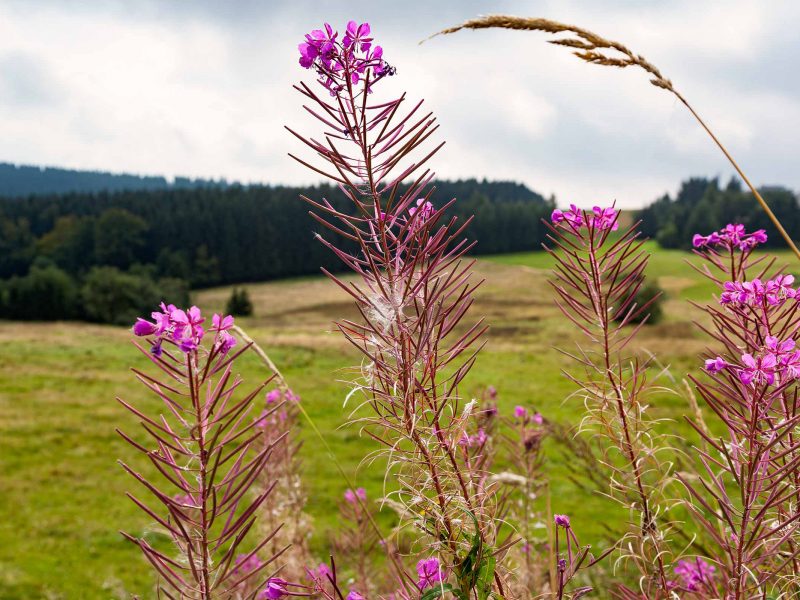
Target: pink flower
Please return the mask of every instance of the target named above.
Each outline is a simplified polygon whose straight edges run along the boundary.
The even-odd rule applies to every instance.
[[[743,224],[729,224],[719,232],[720,237],[728,240],[737,245],[745,235],[745,228]]]
[[[754,357],[750,354],[743,354],[742,361],[745,367],[740,370],[739,377],[743,384],[748,385],[767,384],[772,385],[775,380],[775,374],[777,363],[776,355],[770,354],[763,356]]]
[[[367,23],[358,24],[352,20],[348,22],[345,35],[343,39],[343,44],[346,49],[354,45],[358,47],[362,52],[369,51],[371,44],[373,38],[367,37],[370,33],[370,25]]]
[[[690,592],[695,592],[701,590],[703,585],[710,585],[716,568],[699,557],[693,561],[679,560],[675,568],[675,572],[682,580],[682,584],[685,589]]]
[[[282,395],[280,389],[276,388],[266,393],[266,403],[269,404],[275,403],[280,401]]]
[[[797,379],[800,378],[800,351],[796,351],[788,355],[784,356],[781,360],[781,369],[782,367],[781,377],[785,380]]]
[[[268,600],[277,600],[286,596],[287,594],[286,588],[287,582],[281,578],[273,577],[268,580],[265,588],[262,592],[261,597]]]
[[[366,600],[366,599],[363,595],[356,591],[355,590],[351,590],[348,594],[346,598],[346,600]]]
[[[790,275],[779,275],[772,279],[764,282],[757,278],[743,282],[731,281],[723,283],[723,291],[720,296],[720,303],[724,305],[759,306],[766,304],[770,306],[776,306],[791,298],[800,298],[798,291],[792,287],[795,278]]]
[[[158,330],[158,326],[139,317],[133,327],[133,331],[134,335],[141,337],[151,335]]]
[[[235,565],[233,570],[234,574],[243,575],[257,570],[263,565],[262,561],[255,555],[239,554],[235,560]]]
[[[177,309],[172,310],[169,315],[172,328],[172,338],[178,345],[181,350],[186,353],[196,350],[204,334],[204,331],[201,325],[204,321],[199,308],[193,305],[188,311]]]
[[[233,327],[234,323],[234,317],[230,315],[221,316],[221,315],[215,313],[212,317],[212,326],[211,331],[226,331]]]
[[[795,349],[795,342],[792,338],[781,342],[774,336],[767,336],[765,339],[765,348],[780,358],[784,355],[789,353]]]
[[[489,440],[483,428],[480,428],[477,433],[473,435],[468,435],[465,431],[459,443],[460,445],[469,448],[480,448]]]
[[[597,229],[602,230],[610,229],[615,232],[618,228],[618,212],[612,207],[602,208],[598,206],[594,206],[590,224]]]
[[[765,283],[765,291],[767,302],[772,306],[778,305],[784,300],[788,298],[797,298],[797,291],[792,286],[795,278],[791,275],[779,275]]]
[[[431,587],[437,583],[442,582],[444,578],[441,566],[437,558],[433,557],[420,560],[417,564],[417,571],[419,578],[416,586],[421,590]]]
[[[751,240],[754,240],[758,244],[762,244],[766,242],[768,238],[765,230],[761,229],[756,231],[751,234]]]
[[[527,417],[528,412],[526,408],[520,405],[517,405],[514,410],[514,414],[516,418],[523,419]]]
[[[346,490],[344,497],[347,502],[354,505],[357,504],[357,499],[359,499],[363,502],[367,500],[367,495],[365,489],[361,487],[354,491],[351,489]]]
[[[570,526],[570,520],[567,515],[559,514],[554,514],[554,522],[557,527],[561,527],[567,530]]]
[[[317,578],[326,580],[332,577],[332,572],[329,566],[325,563],[320,563],[315,572]]]
[[[179,504],[185,507],[197,508],[197,504],[195,502],[193,498],[190,494],[179,494],[172,497],[173,500]]]
[[[416,201],[416,206],[408,209],[409,216],[413,219],[418,212],[420,216],[416,217],[418,225],[422,225],[434,215],[435,210],[432,204],[422,198],[421,198]]]
[[[728,363],[719,356],[713,359],[707,359],[705,362],[705,370],[710,373],[717,373],[728,367]]]
[[[543,424],[544,420],[542,415],[537,411],[533,415],[531,419],[533,422],[539,425]]]
[[[237,343],[236,339],[230,334],[225,331],[222,331],[217,341],[216,346],[219,352],[224,355],[228,353]]]
[[[562,211],[557,209],[552,212],[551,216],[551,220],[555,225],[559,225],[562,223],[567,223],[575,231],[579,230],[584,224],[585,219],[581,210],[575,205],[571,203],[569,211]]]

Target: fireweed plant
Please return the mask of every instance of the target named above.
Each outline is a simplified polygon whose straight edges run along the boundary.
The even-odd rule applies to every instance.
[[[263,431],[260,444],[265,448],[272,448],[271,455],[254,486],[265,489],[275,483],[269,502],[265,503],[260,515],[259,529],[265,533],[276,531],[265,548],[268,553],[276,553],[283,548],[289,548],[282,556],[282,576],[292,581],[303,581],[306,567],[312,562],[308,546],[308,539],[313,528],[310,518],[304,510],[307,498],[301,479],[302,465],[298,454],[302,444],[296,437],[300,398],[276,376],[278,386],[271,389],[265,394],[263,407],[255,425]]]
[[[215,314],[206,333],[204,317],[196,306],[187,310],[161,304],[161,310],[151,313],[152,321],[139,319],[132,329],[135,335],[147,339],[147,345],[136,344],[155,368],[155,375],[133,368],[136,378],[162,401],[166,412],[151,416],[120,398],[119,402],[138,418],[150,441],[141,443],[118,429],[120,435],[151,462],[159,478],[147,478],[123,462],[122,467],[146,490],[148,499],[127,495],[170,536],[173,548],[169,551],[155,548],[146,540],[122,534],[139,547],[158,575],[158,597],[188,599],[282,597],[291,586],[274,573],[274,562],[285,551],[283,547],[263,558],[259,557],[277,531],[271,531],[251,543],[249,535],[274,488],[274,482],[262,483],[262,478],[274,448],[282,443],[280,437],[265,443],[260,425],[283,410],[280,402],[255,420],[251,409],[267,381],[248,393],[241,391],[243,382],[233,371],[235,362],[248,347],[236,348],[236,339],[230,334],[234,318]]]
[[[378,550],[379,540],[372,526],[372,522],[366,512],[371,510],[365,488],[347,489],[340,503],[340,513],[342,521],[342,526],[337,533],[333,543],[335,555],[339,561],[351,567],[356,577],[356,584],[350,589],[368,598],[375,597],[380,584],[386,583],[378,580],[380,574],[375,572],[373,558]]]
[[[399,488],[390,495],[404,507],[400,518],[424,536],[417,550],[429,554],[418,563],[416,582],[407,573],[402,583],[438,596],[450,592],[463,599],[506,595],[506,574],[500,564],[507,548],[497,534],[495,486],[480,476],[481,462],[474,454],[475,446],[463,443],[476,404],[460,402],[459,385],[472,366],[484,328],[481,322],[461,326],[478,284],[471,280],[472,261],[461,261],[472,245],[461,237],[468,222],[444,221],[444,207],[436,209],[430,201],[432,173],[425,165],[441,146],[421,150],[437,128],[433,116],[421,110],[422,102],[410,104],[405,95],[389,100],[373,99],[378,82],[396,72],[384,59],[382,48],[374,43],[369,25],[350,22],[342,36],[329,25],[308,34],[300,47],[300,65],[315,72],[324,94],[304,83],[294,86],[309,104],[303,107],[325,127],[321,139],[295,134],[326,165],[318,167],[301,158],[295,159],[337,183],[352,205],[349,211],[339,211],[326,201],[304,198],[313,208],[311,215],[326,229],[348,240],[352,249],[342,249],[322,236],[318,238],[357,275],[353,284],[325,273],[353,298],[362,318],[358,321],[339,321],[339,331],[364,357],[353,382],[351,396],[360,398],[371,414],[357,418],[365,432],[381,444]]]
[[[706,445],[697,450],[701,465],[699,478],[680,477],[695,501],[691,506],[715,554],[685,566],[691,576],[684,589],[698,592],[701,597],[720,595],[725,598],[795,598],[800,594],[800,551],[797,528],[800,517],[800,446],[795,429],[800,419],[798,412],[798,378],[800,374],[800,349],[796,348],[800,317],[797,310],[800,297],[792,276],[775,267],[775,261],[752,251],[767,239],[764,230],[748,233],[737,223],[707,235],[694,235],[695,252],[704,262],[696,269],[720,287],[717,303],[703,307],[711,323],[703,329],[714,340],[703,365],[708,377],[691,377],[698,392],[721,424],[722,435],[712,437],[702,423],[691,421]]]
[[[622,562],[632,564],[638,576],[641,592],[648,598],[668,597],[671,585],[669,535],[672,525],[665,515],[672,502],[666,495],[671,474],[670,449],[661,445],[660,436],[653,435],[657,422],[648,416],[645,398],[650,390],[647,374],[649,363],[626,349],[646,320],[637,318],[646,313],[648,306],[635,304],[636,293],[643,282],[648,256],[641,248],[642,243],[635,225],[619,233],[618,212],[612,207],[583,211],[572,205],[568,211],[555,210],[551,218],[548,250],[555,260],[552,285],[557,295],[557,305],[589,342],[585,345],[578,344],[576,352],[562,351],[581,368],[577,371],[565,371],[565,375],[575,383],[587,411],[578,429],[604,440],[599,458],[603,467],[610,473],[607,496],[631,510],[629,529],[618,544]],[[626,326],[638,320],[637,326]],[[629,590],[619,592],[627,597]]]

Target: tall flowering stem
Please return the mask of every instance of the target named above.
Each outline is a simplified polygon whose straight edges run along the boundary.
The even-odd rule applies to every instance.
[[[133,332],[149,342],[145,345],[136,344],[155,368],[155,374],[133,368],[136,378],[163,402],[164,413],[150,415],[122,399],[117,400],[138,419],[149,440],[142,442],[117,429],[118,433],[150,462],[158,479],[149,478],[122,461],[121,466],[144,488],[147,498],[128,493],[128,497],[167,532],[173,543],[177,557],[151,546],[147,540],[122,534],[139,547],[158,575],[160,596],[172,599],[253,598],[260,593],[286,591],[288,584],[282,579],[269,576],[270,566],[286,548],[282,548],[264,560],[259,557],[275,531],[256,542],[249,542],[258,515],[267,502],[275,483],[253,490],[270,459],[273,446],[261,444],[262,433],[252,415],[254,403],[265,382],[248,393],[242,392],[243,380],[233,372],[235,363],[248,346],[233,351],[237,341],[229,334],[234,318],[214,315],[208,337],[203,326],[205,320],[196,306],[186,311],[162,304],[161,310],[152,314],[153,321],[138,319]]]
[[[706,354],[704,368],[708,377],[692,377],[700,396],[718,419],[724,434],[716,438],[699,423],[692,423],[706,444],[697,450],[701,469],[700,482],[682,478],[695,501],[693,510],[718,555],[712,557],[722,572],[719,582],[727,599],[764,598],[779,592],[791,598],[800,593],[800,567],[797,534],[800,517],[800,441],[795,430],[800,420],[797,383],[800,376],[800,350],[795,348],[800,322],[798,300],[800,293],[793,285],[795,278],[774,268],[774,260],[753,254],[754,247],[766,240],[763,230],[748,234],[742,225],[732,224],[718,232],[693,238],[697,254],[704,262],[698,269],[720,286],[717,303],[703,307],[711,324],[702,326],[715,343]]]
[[[648,306],[635,304],[636,294],[643,281],[648,258],[641,245],[635,225],[617,235],[619,214],[612,208],[595,207],[592,211],[582,211],[573,205],[569,210],[553,212],[547,249],[556,261],[552,284],[558,296],[557,304],[564,314],[591,343],[588,347],[578,346],[577,353],[565,353],[584,369],[582,374],[566,373],[577,386],[588,411],[580,427],[605,436],[607,443],[603,463],[611,471],[610,496],[633,510],[635,524],[625,535],[619,546],[625,557],[634,563],[640,575],[640,587],[647,598],[666,598],[669,588],[667,571],[670,558],[666,535],[670,523],[660,522],[667,505],[663,492],[671,467],[658,456],[662,449],[655,444],[651,435],[656,423],[646,417],[643,396],[648,390],[646,372],[648,362],[626,353],[625,349],[646,320],[638,318],[647,312]],[[627,325],[640,320],[637,326]]]
[[[550,571],[546,562],[548,538],[540,536],[547,531],[543,517],[535,507],[535,502],[542,489],[546,488],[546,482],[543,470],[545,459],[542,449],[543,442],[548,433],[546,424],[541,414],[523,406],[516,406],[512,418],[505,419],[505,432],[501,437],[511,472],[497,474],[497,479],[512,486],[515,492],[509,498],[509,515],[517,525],[519,534],[522,538],[518,548],[520,566],[518,570],[519,575],[520,593],[533,594],[544,587],[547,576]],[[538,529],[540,535],[535,535]]]
[[[311,562],[308,542],[312,532],[311,518],[305,511],[307,497],[301,478],[302,462],[298,454],[302,445],[297,436],[300,397],[287,386],[280,376],[276,375],[273,381],[277,386],[268,391],[264,397],[264,408],[257,418],[256,426],[263,431],[261,445],[272,448],[271,458],[257,480],[264,489],[276,482],[270,502],[265,505],[261,515],[261,530],[265,532],[280,528],[267,547],[268,551],[276,552],[288,545],[289,549],[284,555],[282,575],[298,582],[305,576],[305,566]]]
[[[556,558],[556,583],[553,597],[559,600],[577,600],[593,591],[592,587],[586,586],[578,587],[568,593],[568,585],[580,569],[590,567],[603,558],[594,559],[589,552],[590,547],[581,545],[572,527],[570,519],[567,515],[558,514],[554,516],[554,531]],[[564,541],[564,549],[562,552],[561,543],[562,537]]]
[[[340,515],[343,525],[332,540],[337,556],[345,558],[352,567],[356,577],[356,583],[352,588],[365,597],[372,597],[376,591],[375,571],[373,563],[379,540],[370,524],[370,516],[366,513],[372,509],[368,503],[365,488],[347,489],[340,505]]]
[[[325,127],[321,139],[292,132],[314,152],[321,165],[295,156],[299,162],[337,182],[351,205],[341,211],[323,199],[303,198],[313,206],[312,216],[328,231],[345,239],[349,245],[346,249],[320,235],[320,239],[357,277],[353,283],[327,273],[354,300],[362,318],[358,321],[342,320],[337,325],[342,334],[363,356],[352,390],[372,410],[363,421],[366,432],[384,447],[400,489],[395,492],[415,525],[426,537],[424,544],[443,558],[451,583],[460,593],[485,598],[495,589],[502,593],[502,579],[495,567],[496,556],[493,488],[476,485],[477,478],[464,474],[464,453],[459,445],[473,406],[461,407],[458,388],[475,360],[476,346],[484,330],[483,324],[461,325],[478,284],[470,280],[472,261],[461,261],[471,246],[462,236],[467,223],[444,218],[446,205],[437,209],[430,203],[432,172],[424,166],[442,145],[424,147],[437,128],[434,117],[422,110],[422,102],[410,105],[405,95],[391,100],[372,100],[376,82],[394,72],[373,43],[368,25],[351,22],[342,37],[328,25],[309,34],[300,46],[302,67],[315,70],[327,94],[320,95],[306,83],[295,87],[309,104],[304,107]]]

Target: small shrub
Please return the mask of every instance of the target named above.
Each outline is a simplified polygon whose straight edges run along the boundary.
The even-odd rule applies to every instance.
[[[146,275],[121,271],[114,267],[95,267],[88,273],[81,290],[82,300],[86,317],[90,320],[103,323],[126,325],[134,321],[139,314],[148,313],[163,300],[168,304],[187,304],[188,294],[185,282],[174,279],[162,279],[157,282]]]
[[[663,302],[665,298],[664,291],[654,282],[649,282],[642,286],[636,295],[636,302],[637,306],[643,306],[650,302],[647,312],[649,312],[648,324],[655,324],[659,322],[663,319]],[[633,319],[633,323],[638,323],[644,316]]]
[[[653,325],[659,323],[663,318],[663,302],[665,298],[663,289],[653,281],[648,281],[641,284],[638,288],[635,294],[631,305],[633,312],[631,316],[627,318],[626,323],[635,324],[639,324],[646,320],[646,325]],[[621,322],[626,315],[622,314],[615,319],[616,322]],[[640,310],[642,306],[647,308],[644,310]]]
[[[69,319],[76,316],[78,293],[76,284],[66,272],[51,264],[47,266],[35,266],[25,277],[13,277],[5,284],[2,304],[4,316],[12,319],[43,320]]]
[[[251,316],[254,310],[252,302],[246,289],[233,288],[231,295],[227,302],[225,312],[233,316]]]

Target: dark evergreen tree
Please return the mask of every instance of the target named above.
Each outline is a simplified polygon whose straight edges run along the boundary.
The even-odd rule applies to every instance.
[[[226,304],[225,313],[235,316],[252,316],[254,309],[253,304],[246,289],[234,287]]]

